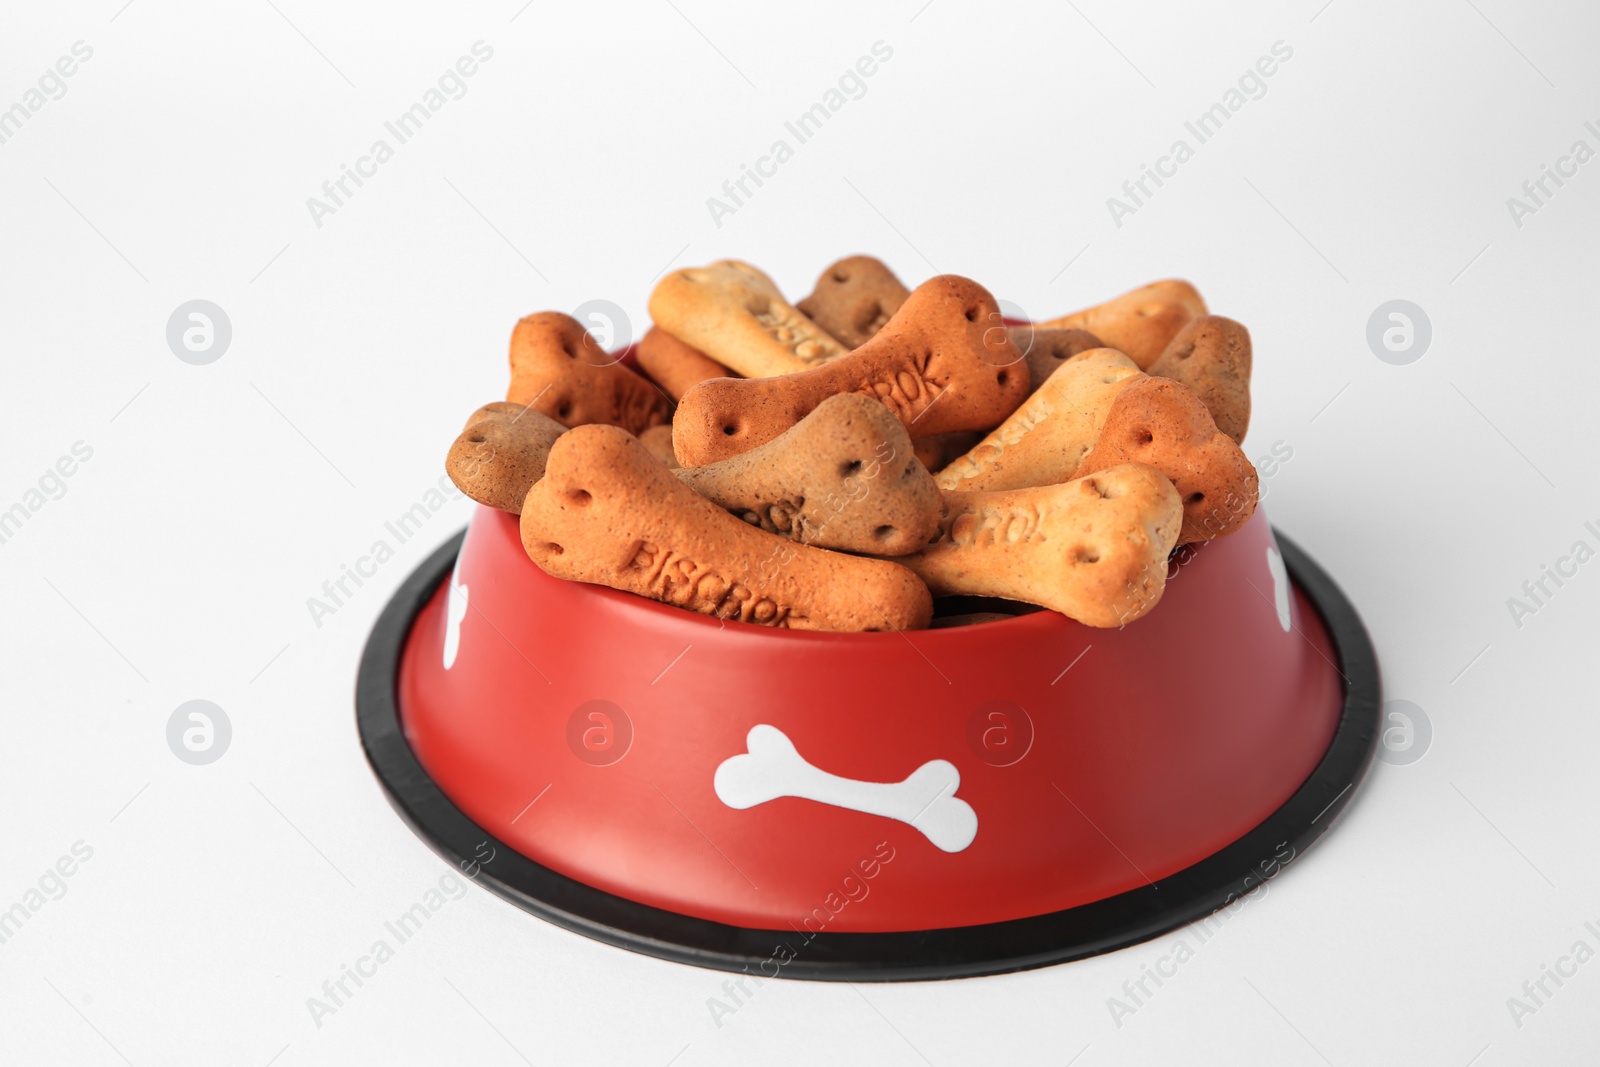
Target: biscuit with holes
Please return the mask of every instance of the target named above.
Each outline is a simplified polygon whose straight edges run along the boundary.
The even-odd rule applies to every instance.
[[[1078,328],[1091,332],[1107,346],[1123,351],[1142,369],[1147,370],[1188,320],[1208,312],[1204,300],[1189,282],[1174,279],[1156,282],[1131,291],[1099,305],[1037,324],[1044,328]]]
[[[521,510],[520,537],[529,557],[550,575],[619,589],[713,617],[777,628],[854,631],[922,628],[929,624],[932,598],[919,578],[900,564],[807,546],[754,527],[702,496],[654,459],[636,438],[613,426],[589,425],[565,433],[551,450],[544,477],[531,488]]]
[[[1085,330],[1069,328],[1041,328],[1030,326],[1008,327],[1010,336],[1024,356],[1030,372],[1030,394],[1038,389],[1052,373],[1073,356],[1092,349],[1106,347],[1099,338]]]
[[[511,383],[507,393],[508,402],[526,405],[569,427],[594,423],[612,424],[634,434],[669,421],[672,403],[660,390],[606,353],[581,324],[562,312],[542,312],[525,317],[515,325],[510,346]]]
[[[640,368],[658,385],[676,401],[685,391],[700,381],[733,375],[729,369],[657,326],[652,326],[641,340],[636,351],[636,359]]]
[[[1250,391],[1252,348],[1248,329],[1234,320],[1214,315],[1200,315],[1182,329],[1148,370],[1151,375],[1169,378],[1185,386],[1205,404],[1218,429],[1241,445],[1248,428],[1251,410]]]
[[[838,260],[823,271],[810,294],[796,304],[799,310],[849,350],[860,347],[873,337],[903,305],[910,292],[883,262],[871,256],[857,255]]]
[[[1001,490],[1059,483],[1074,477],[1080,463],[1094,445],[1114,398],[1133,381],[1146,377],[1129,358],[1114,349],[1102,348],[1085,351],[1063,363],[1008,419],[964,455],[953,460],[936,477],[942,490]]]
[[[1126,463],[1144,463],[1160,471],[1174,484],[1183,504],[1183,521],[1179,544],[1211,540],[1235,531],[1247,521],[1256,509],[1259,488],[1257,471],[1235,442],[1219,430],[1205,406],[1192,392],[1169,378],[1148,377],[1132,383],[1114,399],[1096,443],[1076,472],[1079,477]]]
[[[986,429],[999,423],[1020,404],[1028,389],[1028,371],[1006,332],[995,299],[977,282],[946,274],[919,285],[892,320],[867,343],[849,354],[801,372],[765,379],[719,379],[699,383],[683,396],[674,424],[674,448],[680,461],[690,467],[716,462],[774,439],[831,395],[855,392],[881,400],[905,424],[913,440],[952,431]]]
[[[652,320],[671,335],[746,378],[794,373],[844,354],[845,348],[788,302],[770,278],[755,267],[736,260],[723,260],[705,267],[685,268],[668,274],[656,286],[647,303]]]
[[[483,406],[471,416],[447,453],[446,470],[452,481],[465,495],[478,503],[514,514],[518,513],[529,488],[543,476],[549,449],[566,428],[542,413],[520,404],[498,401]]]
[[[932,476],[914,456],[911,440],[902,424],[883,404],[855,393],[831,396],[789,430],[761,446],[711,465],[678,469],[678,477],[706,497],[759,528],[819,547],[889,556],[905,555],[924,547],[937,530],[941,513],[940,495]]]
[[[1164,588],[1167,558],[1174,546],[1183,513],[1178,494],[1166,476],[1146,465],[1124,464],[1056,485],[990,492],[945,492],[946,508],[938,538],[923,551],[902,559],[938,595],[970,595],[998,597],[1042,605],[1093,627],[1114,627],[1136,619],[1156,604]]]

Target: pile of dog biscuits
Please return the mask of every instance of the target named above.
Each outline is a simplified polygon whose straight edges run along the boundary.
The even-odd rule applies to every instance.
[[[1186,281],[1160,281],[1082,311],[1032,325],[1007,322],[987,289],[964,277],[941,274],[909,291],[881,261],[854,255],[828,266],[807,298],[790,305],[767,274],[732,260],[671,272],[648,301],[653,325],[633,351],[634,369],[567,315],[544,311],[519,321],[512,334],[507,397],[476,410],[447,453],[448,475],[474,501],[520,516],[521,540],[532,562],[556,577],[608,586],[720,619],[791,629],[859,631],[916,629],[933,625],[935,596],[993,597],[1039,605],[1095,627],[1119,627],[1147,613],[1161,597],[1175,548],[1226,536],[1252,516],[1259,496],[1256,472],[1239,447],[1250,418],[1251,339],[1242,324],[1213,314]],[[996,617],[968,614],[942,624]]]

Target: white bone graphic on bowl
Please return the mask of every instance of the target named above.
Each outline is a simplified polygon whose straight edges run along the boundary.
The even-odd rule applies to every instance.
[[[760,723],[747,733],[747,752],[723,761],[714,774],[714,790],[727,806],[741,810],[781,797],[796,797],[901,821],[918,830],[942,851],[954,853],[966,849],[976,836],[979,821],[971,805],[953,795],[961,783],[958,769],[946,759],[924,763],[901,782],[888,783],[861,781],[833,775],[808,763],[785,734],[775,726]]]
[[[1279,623],[1283,631],[1287,633],[1291,630],[1291,582],[1281,555],[1274,545],[1269,545],[1266,550],[1267,564],[1273,578],[1276,610]]]

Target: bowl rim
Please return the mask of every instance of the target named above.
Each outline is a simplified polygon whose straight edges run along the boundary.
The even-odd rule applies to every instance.
[[[720,632],[731,626],[740,639],[837,644],[881,642],[910,632],[935,641],[951,640],[980,631],[988,635],[1001,626],[1011,626],[1018,638],[1031,631],[1063,630],[1091,635],[1102,630],[1040,605],[1005,598],[962,594],[933,598],[935,622],[939,619],[939,602],[957,599],[982,601],[990,604],[1016,605],[1021,611],[1002,611],[1010,617],[954,626],[930,626],[916,630],[831,631],[778,628],[705,614],[642,595],[596,583],[578,582],[626,618],[651,619],[651,625],[683,627],[686,631],[711,628]],[[1173,567],[1188,567],[1205,547],[1223,542],[1224,538],[1176,545],[1167,558],[1167,582],[1173,579]],[[517,538],[520,549],[520,517],[477,503],[473,519],[517,524]],[[519,565],[526,565],[551,581],[569,581],[546,573],[525,551],[518,551]],[[1138,618],[1110,630],[1121,631],[1160,608],[1160,599]],[[1247,522],[1269,522],[1259,507]],[[891,562],[898,562],[896,557],[865,557]],[[1281,538],[1274,527],[1273,536]]]
[[[1196,863],[1153,883],[1061,911],[992,923],[917,931],[810,934],[743,927],[685,915],[607,892],[539,864],[493,836],[463,813],[428,775],[405,738],[398,701],[398,675],[415,619],[452,572],[465,532],[456,533],[407,576],[377,618],[361,657],[354,697],[362,748],[392,807],[435,852],[501,898],[558,926],[611,945],[670,961],[729,971],[813,980],[856,981],[928,980],[1001,974],[1074,960],[1146,942],[1228,906],[1272,877],[1262,870],[1286,843],[1297,858],[1337,821],[1370,765],[1380,731],[1381,683],[1376,654],[1358,612],[1329,575],[1294,542],[1272,530],[1291,580],[1318,611],[1338,657],[1345,698],[1334,733],[1314,771],[1286,801],[1242,837]],[[762,967],[774,961],[774,945],[802,939],[802,949],[770,975]],[[787,636],[856,639],[890,634],[801,634]],[[492,858],[481,858],[484,844],[492,847]]]

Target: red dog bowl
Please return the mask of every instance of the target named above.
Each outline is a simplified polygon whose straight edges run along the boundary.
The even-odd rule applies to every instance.
[[[949,977],[1002,972],[1076,958],[1143,941],[1223,907],[1288,866],[1336,818],[1367,766],[1378,731],[1379,681],[1375,656],[1357,614],[1330,579],[1258,514],[1236,534],[1175,556],[1163,602],[1125,630],[1093,630],[1057,614],[1003,601],[941,601],[941,613],[999,612],[1000,619],[906,633],[808,634],[719,621],[611,589],[550,578],[524,555],[515,516],[480,508],[465,534],[445,545],[406,581],[377,622],[361,663],[356,706],[366,754],[398,810],[434,848],[506,899],[574,931],[658,957],[768,976],[857,980]]]

